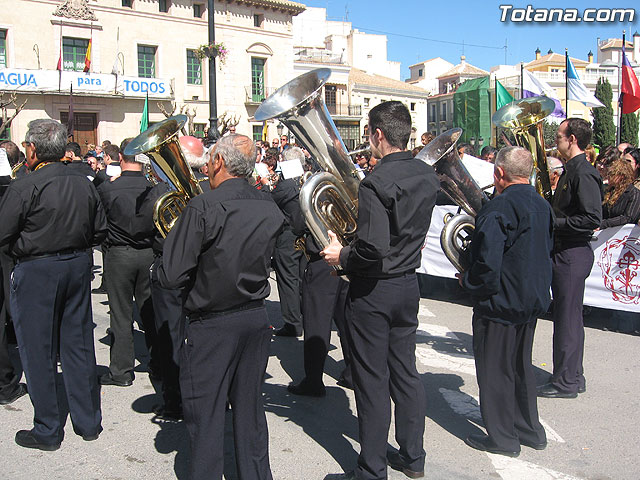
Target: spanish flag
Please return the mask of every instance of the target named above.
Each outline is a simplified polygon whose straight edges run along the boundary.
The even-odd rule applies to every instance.
[[[83,71],[85,72],[89,72],[91,63],[91,57],[92,39],[90,39],[88,45],[85,57],[85,61],[84,62],[85,66]]]
[[[640,85],[637,77],[629,62],[624,49],[624,39],[623,42],[622,67],[621,97],[622,113],[625,114],[632,113],[639,109],[640,109]]]

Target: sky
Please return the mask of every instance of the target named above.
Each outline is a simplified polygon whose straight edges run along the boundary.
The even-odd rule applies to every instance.
[[[566,47],[571,57],[587,60],[587,54],[591,50],[596,58],[598,38],[621,38],[622,30],[626,28],[626,38],[631,41],[633,33],[640,30],[640,4],[630,0],[621,0],[614,4],[615,8],[635,8],[635,17],[633,23],[610,22],[570,23],[501,22],[502,10],[499,5],[512,5],[523,10],[530,3],[533,9],[548,8],[576,8],[581,16],[588,7],[598,9],[611,7],[612,1],[595,3],[591,1],[569,2],[530,1],[510,4],[506,1],[443,1],[397,0],[393,2],[378,0],[355,1],[341,0],[297,0],[308,6],[326,8],[328,20],[349,20],[354,28],[367,33],[386,34],[388,39],[388,60],[401,62],[401,75],[403,80],[409,77],[409,66],[434,57],[441,57],[454,64],[460,63],[460,56],[464,53],[467,62],[488,71],[493,66],[503,64],[516,64],[522,61],[528,62],[535,58],[535,51],[538,47],[544,56],[550,49],[563,55]],[[507,18],[513,13],[509,9]]]

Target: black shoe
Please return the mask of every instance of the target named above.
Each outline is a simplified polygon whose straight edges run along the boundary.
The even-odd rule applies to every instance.
[[[580,394],[585,393],[586,391],[586,379],[584,383],[584,384],[578,388],[577,392]]]
[[[300,383],[296,384],[291,383],[287,388],[289,392],[295,395],[317,397],[323,397],[327,394],[324,385],[314,386],[309,385],[304,379]]]
[[[531,442],[523,439],[520,439],[520,444],[527,447],[532,448],[536,450],[544,450],[547,446],[547,441],[540,443]]]
[[[91,292],[93,294],[107,294],[107,290],[102,286],[99,286],[99,287],[92,289]]]
[[[183,412],[181,408],[176,408],[174,409],[168,408],[164,405],[159,404],[152,407],[152,410],[156,417],[161,420],[177,422],[183,420]]]
[[[420,478],[424,477],[424,470],[420,471],[415,471],[408,468],[399,453],[395,451],[388,451],[386,456],[388,465],[393,469],[402,472],[406,476],[410,478]]]
[[[60,449],[60,443],[53,444],[49,444],[41,442],[37,439],[30,430],[21,430],[16,433],[15,438],[15,443],[23,447],[28,448],[39,449],[45,451],[54,451]]]
[[[554,398],[576,398],[578,394],[577,392],[564,392],[559,390],[551,384],[547,384],[538,388],[537,393],[537,397]]]
[[[28,393],[27,386],[23,383],[19,383],[11,394],[0,398],[0,405],[6,405],[12,403],[19,398]]]
[[[485,451],[490,453],[504,455],[510,457],[518,457],[521,451],[517,450],[511,450],[503,449],[495,445],[488,435],[478,434],[471,434],[465,439],[465,443],[469,446],[480,451]]]
[[[323,480],[357,480],[354,470],[349,472],[347,472],[340,474],[330,474],[325,476]]]
[[[123,387],[127,387],[133,385],[133,379],[119,380],[115,379],[110,372],[104,374],[99,377],[99,383],[102,385],[111,385]]]
[[[285,323],[286,324],[282,327],[273,331],[275,336],[290,337],[300,337],[302,333],[298,333],[293,325]]]

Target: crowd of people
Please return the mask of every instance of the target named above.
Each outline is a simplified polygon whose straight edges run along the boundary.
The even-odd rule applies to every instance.
[[[329,231],[330,243],[323,248],[309,230],[299,200],[302,173],[318,169],[311,154],[282,135],[268,143],[229,131],[208,149],[197,137],[180,136],[180,146],[202,193],[190,199],[166,236],[154,225],[154,205],[172,190],[149,166],[149,160],[129,137],[117,145],[105,140],[82,156],[80,144],[68,141],[65,127],[52,119],[30,121],[23,146],[1,142],[17,178],[1,178],[0,264],[3,282],[0,327],[0,404],[10,403],[28,393],[34,408],[34,426],[17,432],[14,440],[20,446],[48,451],[59,449],[65,433],[55,389],[55,376],[60,362],[74,432],[88,442],[98,439],[102,430],[99,386],[128,387],[136,380],[132,320],[139,317],[149,355],[149,376],[161,384],[161,398],[153,412],[164,421],[185,421],[191,441],[191,478],[222,478],[224,419],[228,406],[232,411],[239,478],[271,480],[268,434],[261,393],[272,337],[303,337],[304,377],[286,387],[292,395],[325,397],[323,371],[329,348],[332,321],[337,325],[345,366],[337,384],[355,391],[359,425],[360,454],[354,470],[327,478],[370,480],[387,479],[387,465],[413,479],[424,476],[424,389],[414,361],[419,293],[416,273],[439,187],[436,170],[414,157],[422,147],[407,151],[412,116],[401,102],[384,102],[369,111],[369,143],[357,146],[351,160],[360,175],[356,234],[346,243]],[[471,448],[517,457],[522,445],[541,451],[548,443],[539,420],[536,397],[574,398],[587,390],[583,367],[584,335],[582,308],[585,281],[594,262],[590,241],[594,231],[640,220],[640,150],[627,145],[605,148],[591,161],[588,156],[592,130],[586,121],[572,118],[561,123],[548,165],[554,197],[549,205],[528,182],[534,159],[523,147],[483,148],[481,158],[494,164],[495,195],[479,211],[469,254],[469,268],[459,274],[460,284],[473,300],[473,345],[485,435],[472,435],[465,440]],[[537,317],[548,310],[553,292],[553,371],[547,384],[536,387],[531,358]],[[108,296],[110,311],[108,372],[97,376],[90,293]],[[283,326],[273,330],[264,305],[272,268],[276,275]],[[8,355],[8,326],[14,327],[26,383],[22,383]],[[93,248],[100,248],[104,266],[101,286],[91,291]],[[386,450],[394,400],[397,450]],[[474,155],[472,145],[460,145],[462,153]],[[426,132],[421,138],[424,147],[434,138]],[[347,283],[334,273],[336,268],[350,279]]]

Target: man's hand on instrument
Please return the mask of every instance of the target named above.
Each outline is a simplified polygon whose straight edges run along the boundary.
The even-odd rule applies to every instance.
[[[320,256],[322,256],[327,263],[331,266],[340,266],[340,253],[343,247],[338,240],[336,234],[329,230],[328,232],[330,243],[327,247],[320,252]]]

